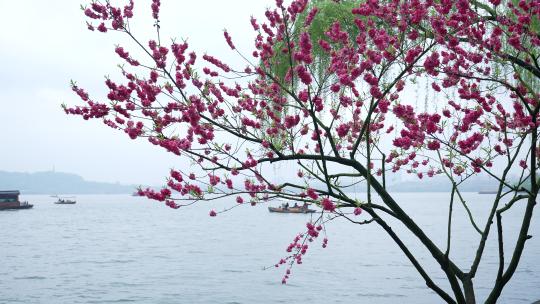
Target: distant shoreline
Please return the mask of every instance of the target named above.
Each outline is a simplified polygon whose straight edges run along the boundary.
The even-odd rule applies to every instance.
[[[12,172],[0,171],[0,190],[19,190],[23,195],[28,194],[45,195],[68,194],[131,194],[139,187],[135,185],[125,185],[118,183],[112,183],[88,181],[76,174],[60,172],[50,171],[30,173]]]

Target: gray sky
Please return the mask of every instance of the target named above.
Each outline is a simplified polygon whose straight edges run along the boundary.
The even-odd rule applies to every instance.
[[[0,170],[9,171],[30,172],[50,170],[55,166],[57,171],[77,173],[89,180],[142,184],[161,184],[170,167],[187,167],[184,160],[163,151],[142,140],[133,141],[123,134],[108,128],[98,121],[84,121],[79,117],[65,115],[60,107],[60,103],[77,104],[80,100],[70,91],[69,80],[74,79],[96,99],[105,97],[104,75],[116,75],[116,65],[122,61],[114,52],[114,45],[118,43],[130,50],[135,48],[119,33],[103,34],[86,30],[85,18],[79,6],[90,1],[56,0],[47,1],[33,0],[10,1],[0,0],[0,59],[1,63],[0,80],[0,119],[2,150],[0,160]],[[162,37],[188,38],[192,48],[202,54],[205,50],[210,54],[221,57],[234,55],[229,50],[223,38],[223,28],[229,29],[237,47],[249,54],[253,34],[249,21],[251,15],[262,16],[266,7],[272,4],[272,0],[251,0],[231,1],[209,0],[190,1],[184,0],[162,0]],[[135,30],[146,40],[152,37],[153,30],[149,12],[150,0],[140,0],[135,3]]]

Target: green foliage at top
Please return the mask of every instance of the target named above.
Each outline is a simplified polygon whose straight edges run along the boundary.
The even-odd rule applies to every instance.
[[[312,40],[313,46],[313,54],[315,59],[327,59],[328,56],[319,45],[318,42],[321,38],[327,40],[325,33],[336,21],[339,21],[342,29],[348,33],[352,37],[357,36],[359,31],[354,22],[355,16],[351,12],[354,7],[356,7],[361,2],[357,0],[352,0],[340,1],[339,3],[329,0],[316,0],[311,2],[310,6],[306,12],[300,16],[295,26],[295,34],[298,35],[305,30],[304,25],[308,13],[313,7],[317,7],[319,10],[313,21],[311,26],[308,30]]]
[[[502,60],[500,65],[495,65],[494,69],[496,73],[500,73],[500,70],[517,72],[523,83],[527,87],[529,91],[533,92],[537,91],[540,86],[540,79],[524,68],[514,64],[513,66],[507,61]],[[527,39],[522,39],[521,42],[524,50],[519,51],[509,44],[508,41],[503,39],[502,44],[501,52],[519,59],[526,62],[531,58],[540,58],[540,48],[536,47]],[[515,22],[518,22],[518,16],[510,9],[508,9],[508,3],[512,3],[515,7],[519,7],[519,0],[511,0],[507,1],[503,1],[496,9],[489,9],[482,7],[484,9],[492,16],[505,16]],[[527,29],[530,32],[540,37],[540,18],[533,14],[530,13],[531,21]],[[479,4],[475,0],[474,4]]]
[[[289,39],[297,43],[299,35],[303,32],[307,31],[310,35],[313,48],[313,55],[316,71],[320,79],[329,62],[329,55],[319,46],[318,41],[321,39],[327,40],[325,33],[329,30],[333,23],[339,21],[342,29],[348,33],[351,37],[355,37],[359,31],[354,22],[355,17],[351,12],[353,8],[358,6],[361,1],[355,0],[344,0],[337,2],[330,0],[315,0],[310,2],[307,8],[303,13],[299,15],[292,28]],[[280,43],[276,45],[276,59],[272,67],[273,71],[280,79],[284,78],[290,66],[290,55],[281,51],[287,45],[284,43]],[[309,13],[316,6],[319,11],[308,28],[305,27],[305,21]]]
[[[358,6],[362,2],[358,0],[344,0],[337,2],[330,0],[313,0],[308,5],[305,11],[299,15],[292,26],[289,26],[289,37],[285,37],[285,41],[276,43],[274,50],[275,54],[271,60],[270,67],[272,74],[285,84],[285,75],[294,63],[291,52],[283,52],[283,49],[287,48],[287,38],[296,45],[298,45],[300,34],[307,31],[310,35],[313,48],[312,52],[314,63],[311,67],[313,76],[317,77],[317,81],[321,81],[330,62],[330,56],[319,45],[318,41],[322,39],[332,43],[328,39],[325,34],[336,21],[340,22],[341,29],[345,31],[353,38],[357,36],[359,31],[353,20],[357,17],[352,14],[352,9]],[[266,136],[264,130],[262,135],[264,139],[270,142],[279,149],[287,144],[287,138],[282,138],[271,136]],[[310,11],[316,7],[318,11],[310,26],[306,27],[305,22]],[[282,116],[287,114],[287,107],[283,107],[273,113],[277,116]],[[295,89],[299,83],[295,76],[291,85]],[[273,122],[268,125],[273,127]]]

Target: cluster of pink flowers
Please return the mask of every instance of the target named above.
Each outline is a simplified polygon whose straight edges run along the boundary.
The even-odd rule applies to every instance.
[[[315,17],[319,11],[319,10],[316,6],[309,11],[309,12],[304,22],[304,27],[309,27],[313,21]]]
[[[230,72],[231,70],[229,66],[218,59],[212,56],[205,54],[204,56],[203,54],[203,59],[209,62],[219,68],[225,72]]]
[[[227,31],[224,31],[224,36],[226,40],[227,43],[232,50],[235,50],[236,49],[232,41],[232,39],[230,35]]]
[[[141,135],[143,134],[143,129],[144,125],[141,121],[137,121],[135,124],[133,121],[128,121],[125,130],[126,134],[127,133],[131,139],[135,139]]]
[[[82,115],[83,119],[87,120],[91,118],[102,118],[108,115],[110,111],[110,107],[105,104],[92,101],[84,90],[73,84],[72,86],[72,90],[77,93],[80,98],[87,103],[87,106],[82,107],[78,106],[72,108],[64,107],[65,114]]]
[[[464,154],[468,154],[477,149],[482,142],[484,138],[485,137],[481,134],[477,132],[475,132],[469,137],[465,139],[458,142],[458,144],[460,148]]]
[[[312,237],[315,238],[319,236],[319,232],[322,230],[322,226],[320,225],[316,226],[314,225],[310,222],[309,221],[306,225],[307,229],[307,234]]]
[[[312,77],[310,73],[308,71],[305,66],[301,65],[298,65],[295,70],[298,76],[302,82],[303,83],[306,85],[310,85],[312,81]]]
[[[102,22],[97,26],[97,30],[104,33],[108,31],[108,29],[119,30],[123,29],[125,24],[125,20],[133,17],[134,2],[130,0],[129,4],[125,6],[123,10],[119,7],[112,6],[108,0],[106,4],[101,4],[97,2],[93,2],[90,7],[84,10],[84,14],[89,18],[95,20],[101,20]],[[96,29],[95,25],[91,23],[88,23],[88,29],[92,31]],[[105,22],[110,23],[110,27],[108,28]]]
[[[336,208],[336,204],[331,200],[327,197],[326,197],[321,200],[320,204],[324,211],[325,210],[330,212],[334,212]]]
[[[139,64],[140,63],[136,60],[132,59],[129,55],[130,54],[123,49],[123,48],[118,46],[117,48],[116,46],[115,52],[122,58],[127,61],[130,65],[134,66],[138,66]]]
[[[302,258],[307,252],[309,248],[308,244],[306,242],[310,243],[319,237],[321,232],[323,229],[323,225],[316,222],[306,222],[306,232],[297,234],[291,243],[287,246],[286,251],[287,253],[291,253],[291,255],[285,258],[280,259],[280,261],[274,266],[278,267],[287,263],[287,260],[291,260],[289,267],[286,268],[285,274],[282,279],[282,283],[285,284],[289,278],[291,272],[291,268],[293,263],[302,264]],[[326,248],[328,244],[328,239],[325,237],[322,242],[322,247]]]
[[[299,45],[299,49],[294,55],[294,59],[300,62],[304,62],[306,64],[311,64],[313,61],[312,53],[311,55],[312,49],[311,38],[309,34],[310,33],[304,32],[300,35]]]
[[[148,44],[149,47],[152,52],[152,56],[156,63],[156,66],[161,69],[165,68],[167,59],[167,55],[169,51],[169,49],[163,46],[161,46],[157,45],[156,41],[152,40],[150,40]]]
[[[152,0],[151,8],[152,12],[152,17],[157,20],[158,18],[159,20],[159,12],[161,3],[160,0]]]

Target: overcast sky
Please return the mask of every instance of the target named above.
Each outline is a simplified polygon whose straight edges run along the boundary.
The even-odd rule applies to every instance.
[[[63,102],[75,106],[79,101],[69,88],[70,79],[75,80],[97,98],[105,96],[104,75],[115,75],[116,65],[122,62],[114,52],[114,45],[119,43],[129,50],[132,46],[121,34],[115,33],[104,34],[87,31],[80,4],[85,4],[85,0],[26,0],[14,1],[0,0],[0,109],[1,145],[0,170],[6,171],[29,172],[52,170],[75,173],[89,180],[154,185],[162,183],[170,167],[186,166],[182,159],[160,150],[143,140],[133,141],[126,136],[106,127],[99,121],[84,121],[79,117],[65,115],[60,106]],[[219,56],[235,56],[228,48],[223,38],[223,28],[229,29],[238,46],[248,52],[253,35],[249,20],[251,15],[262,16],[265,8],[271,4],[271,0],[250,0],[232,1],[210,0],[189,1],[185,0],[162,0],[162,21],[163,37],[188,38],[191,46],[200,53],[205,52]],[[152,33],[152,23],[149,12],[150,0],[138,0],[135,4],[135,30],[148,40]]]
[[[103,76],[110,75],[113,79],[118,72],[116,65],[123,62],[114,52],[115,45],[120,44],[133,54],[137,48],[123,34],[91,32],[86,29],[86,19],[80,9],[80,4],[89,4],[83,0],[51,0],[47,1],[29,0],[12,1],[0,0],[0,114],[1,140],[0,171],[31,172],[53,170],[79,174],[88,180],[150,185],[160,185],[172,167],[185,169],[189,164],[185,159],[177,157],[142,140],[132,141],[124,134],[106,127],[99,120],[85,121],[80,117],[65,115],[60,106],[63,102],[70,105],[82,104],[76,95],[70,91],[69,80],[75,80],[97,100],[105,100],[106,93]],[[273,0],[237,0],[233,1],[213,0],[162,0],[161,16],[162,42],[168,37],[187,38],[191,48],[201,54],[206,52],[219,58],[225,58],[234,66],[243,68],[245,64],[227,45],[223,38],[223,28],[228,29],[238,49],[245,54],[251,54],[254,34],[249,21],[252,14],[261,21],[265,8],[273,5]],[[143,42],[154,38],[150,8],[151,0],[137,0],[135,4],[135,18],[131,28]],[[437,107],[439,97],[425,95],[424,84],[417,84],[404,93],[403,101],[421,107],[428,100]],[[285,165],[279,165],[273,170],[283,172]],[[123,5],[126,1],[114,1]]]

